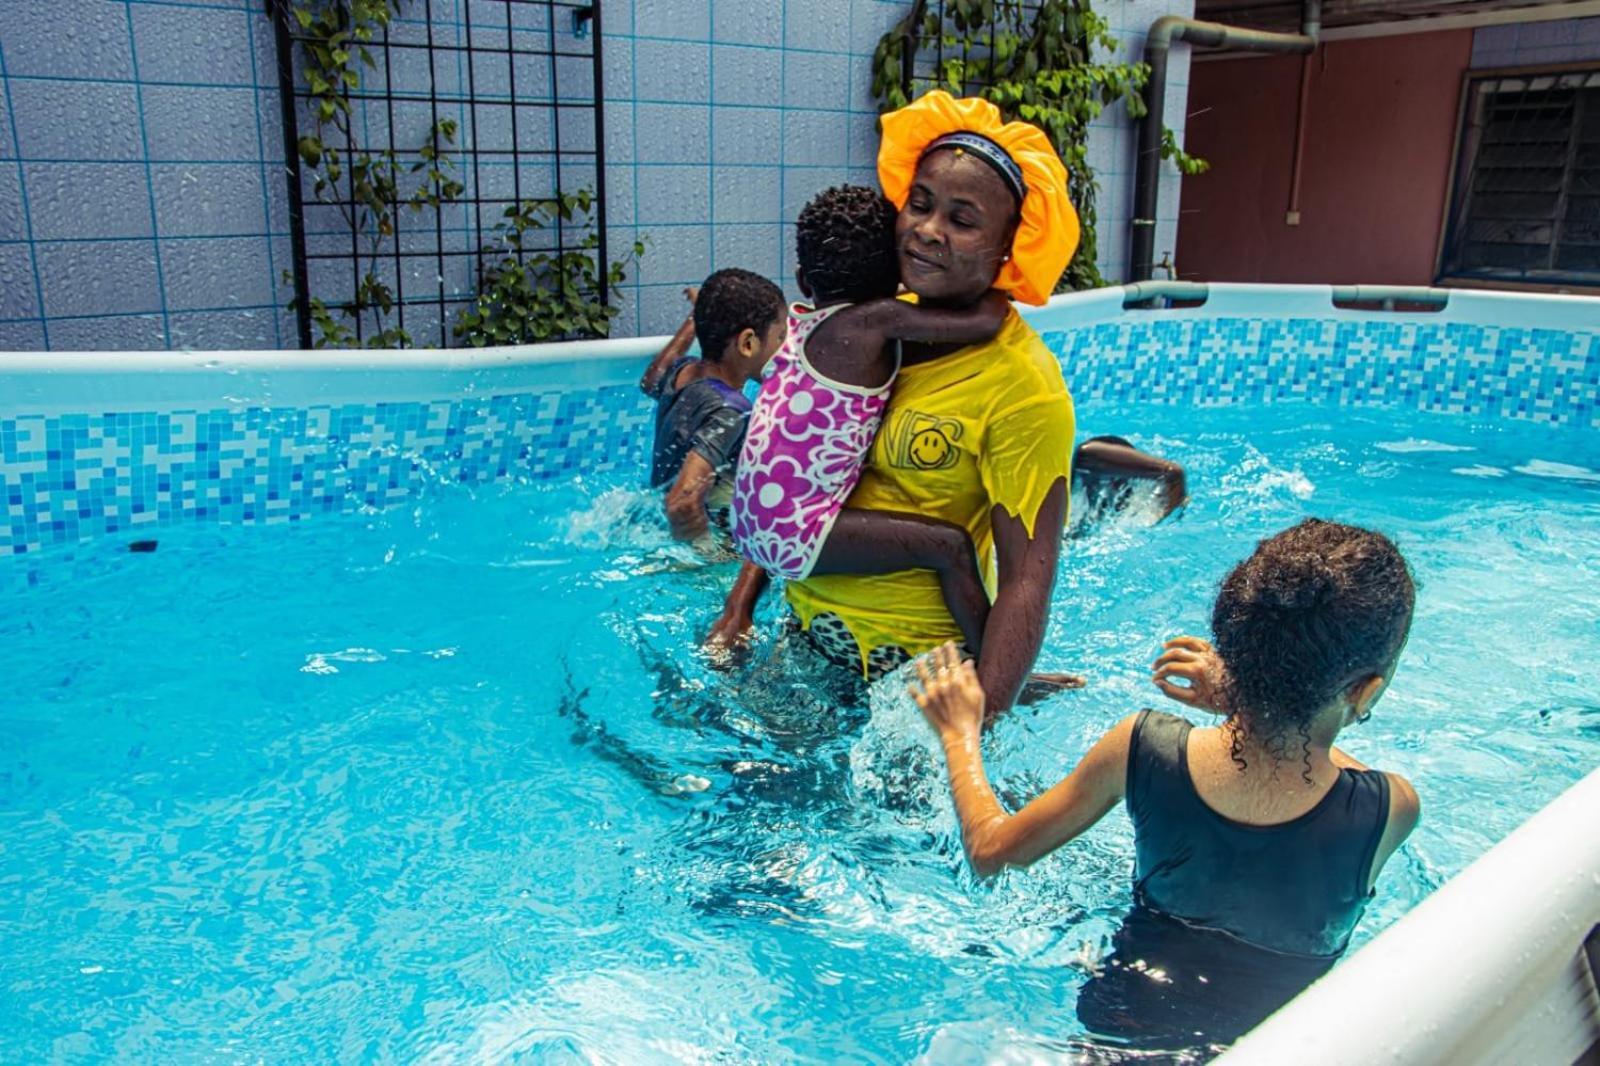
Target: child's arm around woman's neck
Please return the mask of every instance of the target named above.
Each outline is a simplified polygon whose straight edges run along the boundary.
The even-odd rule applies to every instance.
[[[927,307],[893,298],[871,300],[845,307],[818,326],[805,346],[808,359],[818,372],[849,386],[879,388],[893,376],[897,363],[891,342],[919,342],[962,347],[991,340],[1000,331],[1011,309],[1008,297],[993,289],[977,302],[961,308]]]

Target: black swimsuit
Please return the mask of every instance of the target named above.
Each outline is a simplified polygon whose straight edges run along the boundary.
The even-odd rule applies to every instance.
[[[1331,968],[1345,947],[1368,899],[1373,860],[1388,821],[1389,782],[1382,772],[1342,769],[1330,791],[1308,812],[1286,823],[1261,827],[1232,821],[1208,807],[1195,790],[1186,759],[1191,723],[1170,714],[1144,710],[1135,724],[1128,757],[1126,800],[1135,830],[1136,865],[1135,906],[1118,930],[1104,969],[1080,991],[1078,1017],[1090,1030],[1141,1046],[1170,1047],[1232,1040],[1254,1026]]]
[[[1170,714],[1144,710],[1135,725],[1129,751],[1126,796],[1137,839],[1136,897],[1146,906],[1192,925],[1218,930],[1270,951],[1328,958],[1341,954],[1369,899],[1372,864],[1389,817],[1388,779],[1382,772],[1341,769],[1333,786],[1311,810],[1288,822],[1263,827],[1236,822],[1213,811],[1196,792],[1188,769],[1187,746],[1191,723]]]

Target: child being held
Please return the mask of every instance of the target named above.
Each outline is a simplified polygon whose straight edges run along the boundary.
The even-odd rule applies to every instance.
[[[815,574],[872,574],[927,568],[937,572],[946,602],[971,651],[978,650],[989,606],[971,539],[963,528],[919,515],[845,508],[881,422],[900,363],[899,341],[967,345],[989,340],[998,332],[1010,308],[1005,295],[993,290],[970,308],[922,307],[895,298],[899,280],[894,234],[897,210],[879,192],[860,186],[842,186],[821,193],[803,209],[797,225],[798,284],[815,306],[795,305],[790,311],[789,337],[757,399],[736,473],[731,528],[736,546],[754,568],[792,580]],[[723,618],[745,618],[765,579],[746,567]]]
[[[1198,1023],[1227,1040],[1260,1020],[1326,970],[1343,952],[1383,866],[1419,820],[1419,800],[1407,780],[1367,768],[1333,745],[1342,729],[1367,720],[1390,680],[1407,639],[1414,602],[1413,580],[1398,549],[1380,533],[1309,519],[1259,544],[1224,580],[1211,616],[1215,645],[1191,636],[1170,641],[1155,665],[1154,682],[1170,699],[1225,717],[1219,726],[1197,727],[1174,715],[1148,710],[1126,717],[1101,738],[1067,777],[1012,815],[1003,808],[986,778],[980,747],[984,697],[974,669],[949,644],[918,661],[912,694],[941,739],[967,857],[981,876],[1036,861],[1085,832],[1120,801],[1126,802],[1135,833],[1134,912],[1125,924],[1108,975],[1090,982],[1079,997],[1080,1018],[1100,1032],[1134,1019],[1148,1032],[1152,1011],[1120,1008],[1112,977],[1164,968],[1159,1014],[1172,1022],[1164,1036],[1193,1035]],[[1210,931],[1226,948],[1204,972],[1174,973],[1178,956],[1131,946],[1130,937],[1157,928]],[[1254,955],[1282,978],[1273,988],[1246,990],[1234,978],[1241,955]]]
[[[784,340],[784,295],[774,283],[747,270],[725,269],[712,274],[698,290],[689,291],[693,312],[647,369],[640,382],[641,390],[658,402],[650,487],[666,488],[665,507],[675,540],[695,541],[707,534],[711,517],[726,510],[732,495],[733,469],[743,442],[751,404],[741,391],[747,381],[757,378]],[[699,340],[700,359],[686,355],[692,340]]]

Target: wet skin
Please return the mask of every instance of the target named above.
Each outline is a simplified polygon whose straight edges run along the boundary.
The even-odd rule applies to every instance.
[[[919,163],[908,199],[897,220],[896,237],[903,284],[928,305],[961,306],[978,301],[993,284],[1010,249],[1018,219],[1018,203],[1001,177],[986,162],[947,149],[932,152]],[[1069,497],[1066,479],[1061,479],[1047,492],[1030,539],[1024,524],[997,505],[991,512],[999,580],[997,596],[987,619],[977,673],[987,695],[986,715],[991,719],[1018,700],[1042,642]],[[960,345],[906,345],[906,363],[924,362],[960,350]],[[1028,684],[1034,692],[1080,686],[1082,680],[1065,675],[1041,675]]]

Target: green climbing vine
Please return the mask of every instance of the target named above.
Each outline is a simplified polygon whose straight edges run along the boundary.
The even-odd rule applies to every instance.
[[[352,148],[352,97],[361,87],[362,70],[378,67],[369,45],[400,15],[402,0],[286,0],[299,48],[301,73],[309,94],[310,127],[296,144],[304,178],[309,176],[315,201],[336,208],[357,244],[359,278],[349,299],[333,303],[312,294],[306,308],[316,330],[315,347],[409,348],[414,340],[394,317],[398,298],[378,269],[405,211],[415,214],[458,200],[465,190],[451,154],[459,129],[455,119],[437,119],[405,161],[391,148],[376,151]],[[629,266],[645,249],[637,242],[629,259],[608,264],[603,287],[594,253],[600,244],[590,217],[594,196],[588,190],[547,201],[529,201],[508,208],[487,254],[498,258],[494,266],[480,270],[481,294],[457,320],[454,336],[476,346],[606,334],[617,311],[607,296],[615,296]],[[558,221],[564,227],[582,227],[584,235],[570,250],[554,255],[524,255],[524,235]],[[362,335],[354,327],[365,316],[378,327]]]
[[[644,242],[636,240],[627,259],[609,264],[602,284],[594,254],[600,241],[589,219],[595,203],[593,193],[586,189],[544,200],[527,201],[505,208],[503,221],[494,228],[494,242],[484,253],[495,261],[485,269],[478,297],[460,313],[452,331],[456,339],[473,346],[516,344],[607,335],[618,306],[605,296],[618,297],[628,266],[646,251]],[[526,254],[533,234],[553,228],[564,230],[580,227],[585,236],[571,249]]]
[[[1207,172],[1210,168],[1209,162],[1202,158],[1190,155],[1178,144],[1175,132],[1169,128],[1163,128],[1161,158],[1171,161],[1182,175],[1191,176]]]
[[[1060,284],[1063,289],[1085,289],[1106,284],[1097,267],[1097,190],[1086,147],[1090,126],[1105,108],[1123,100],[1131,117],[1142,117],[1146,111],[1140,94],[1150,74],[1146,64],[1102,61],[1101,56],[1114,54],[1118,45],[1105,20],[1093,11],[1088,0],[1044,0],[1036,5],[1015,0],[940,0],[932,11],[927,0],[916,0],[911,9],[879,42],[873,60],[873,90],[883,112],[904,106],[917,89],[943,88],[957,96],[977,94],[997,105],[1007,120],[1019,119],[1037,125],[1049,136],[1069,171],[1069,192],[1080,215],[1083,239]],[[1208,164],[1184,153],[1169,129],[1163,139],[1163,154],[1184,173],[1201,173]],[[915,60],[932,61],[931,76],[917,75],[914,85],[907,85],[906,70]]]
[[[317,202],[335,207],[357,242],[359,278],[350,299],[333,304],[313,295],[309,300],[309,313],[317,330],[316,347],[350,347],[358,344],[354,322],[369,314],[378,326],[360,341],[370,348],[409,347],[413,340],[393,319],[397,298],[377,268],[387,243],[396,239],[398,214],[405,209],[415,213],[458,199],[464,189],[449,153],[458,132],[455,119],[437,119],[408,163],[391,148],[380,150],[353,149],[351,94],[361,88],[360,64],[372,70],[377,65],[368,45],[399,13],[401,0],[300,0],[289,8],[300,44],[301,69],[309,94],[310,129],[300,137],[296,146],[304,174],[312,177],[312,192]]]

